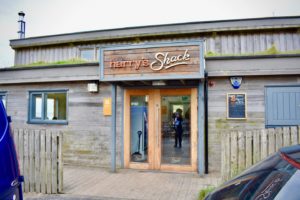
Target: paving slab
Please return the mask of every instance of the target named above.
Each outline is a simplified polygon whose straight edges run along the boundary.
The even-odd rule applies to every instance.
[[[107,200],[129,200],[127,199],[137,200],[196,200],[200,190],[210,186],[214,186],[220,184],[220,175],[215,173],[209,174],[201,177],[195,173],[181,173],[167,172],[151,171],[137,170],[121,169],[114,173],[105,168],[92,168],[84,167],[64,166],[64,194],[56,195],[40,195],[38,199],[46,199],[50,200],[59,199],[87,199],[96,200],[100,199]],[[34,199],[38,195],[30,195],[26,194],[25,199],[28,200]]]

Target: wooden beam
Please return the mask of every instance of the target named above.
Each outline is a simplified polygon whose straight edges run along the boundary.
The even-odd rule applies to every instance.
[[[147,81],[139,81],[148,86],[151,86],[153,84],[151,82]]]
[[[122,81],[123,84],[131,86],[133,86],[135,85],[131,82],[126,81]]]

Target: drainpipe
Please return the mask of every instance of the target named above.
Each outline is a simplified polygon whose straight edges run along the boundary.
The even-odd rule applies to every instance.
[[[116,92],[117,88],[115,83],[112,83],[112,95],[111,93],[112,99],[112,108],[111,125],[111,170],[112,172],[116,172]]]
[[[198,129],[198,173],[200,176],[204,175],[205,171],[205,139],[204,135],[205,123],[205,111],[204,92],[205,94],[204,85],[205,81],[203,80],[199,80],[198,89],[198,121],[197,123],[199,128]]]
[[[204,131],[205,145],[205,173],[208,174],[208,74],[209,73],[205,72],[205,76],[204,91],[204,98],[205,116],[204,115],[205,121],[204,119],[205,127]]]

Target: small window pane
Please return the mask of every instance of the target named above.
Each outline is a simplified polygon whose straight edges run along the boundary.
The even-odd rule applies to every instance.
[[[95,60],[95,56],[94,52],[95,53],[94,49],[83,49],[85,50],[81,50],[80,56],[81,54],[81,59],[88,61],[93,61]]]
[[[45,113],[46,113],[46,119],[49,120],[66,120],[66,111],[67,113],[66,104],[66,94],[64,93],[48,93],[46,102],[47,102]]]
[[[130,99],[130,117],[131,121],[130,125],[131,141],[131,145],[130,149],[131,159],[132,162],[144,162],[144,163],[148,162],[148,123],[147,125],[148,117],[148,102],[149,96],[131,96]]]
[[[6,95],[0,95],[0,100],[2,100],[4,106],[6,109]]]
[[[32,104],[32,117],[35,119],[41,119],[42,117],[42,95],[40,94],[35,94],[33,95]]]

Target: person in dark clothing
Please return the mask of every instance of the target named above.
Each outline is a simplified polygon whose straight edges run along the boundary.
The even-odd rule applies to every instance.
[[[175,115],[174,121],[175,135],[175,143],[174,147],[177,147],[177,143],[179,146],[180,149],[182,145],[182,136],[183,132],[182,123],[183,119],[182,118],[182,111],[181,109],[177,109]]]

